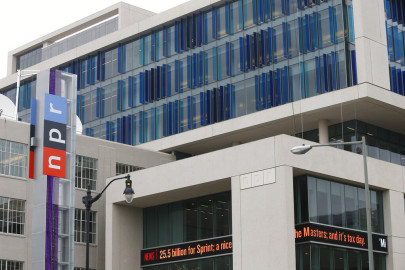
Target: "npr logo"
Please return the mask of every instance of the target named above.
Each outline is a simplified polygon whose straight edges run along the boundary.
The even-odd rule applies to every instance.
[[[44,127],[43,169],[43,174],[62,178],[66,178],[66,135],[67,113],[67,102],[66,98],[49,94],[45,94]]]

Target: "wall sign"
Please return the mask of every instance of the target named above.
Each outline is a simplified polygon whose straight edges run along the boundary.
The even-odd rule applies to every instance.
[[[147,266],[157,264],[173,262],[192,259],[197,259],[206,257],[230,254],[232,253],[232,236],[226,236],[217,238],[199,241],[185,243],[162,247],[141,250],[141,266]]]
[[[43,165],[43,174],[56,177],[65,178],[66,174],[66,135],[67,113],[67,99],[62,97],[49,94],[45,94],[44,111],[44,130]]]
[[[295,225],[295,243],[301,243],[312,242],[336,245],[352,248],[367,250],[368,249],[367,236],[367,232],[326,225],[314,223],[304,223],[306,224]],[[372,233],[373,245],[373,250],[379,252],[388,253],[387,236],[385,235]]]

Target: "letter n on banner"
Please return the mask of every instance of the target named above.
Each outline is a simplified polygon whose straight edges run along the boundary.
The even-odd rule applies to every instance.
[[[62,97],[48,94],[45,94],[44,127],[43,169],[43,174],[62,178],[66,178],[66,135],[67,113],[67,99]]]

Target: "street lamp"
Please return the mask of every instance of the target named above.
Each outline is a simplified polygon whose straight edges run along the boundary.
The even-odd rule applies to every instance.
[[[367,231],[368,247],[369,267],[370,270],[374,270],[373,249],[372,245],[373,245],[372,239],[371,222],[371,211],[370,194],[368,181],[367,160],[367,150],[366,145],[365,136],[363,136],[361,141],[348,142],[336,143],[325,144],[309,145],[302,144],[304,145],[293,147],[290,151],[294,154],[305,154],[314,147],[332,146],[345,145],[349,145],[362,144],[362,148],[364,173],[365,186],[366,204]]]
[[[125,199],[127,203],[131,203],[133,199],[134,195],[134,192],[132,188],[132,182],[130,178],[130,177],[129,173],[128,175],[111,180],[103,190],[98,194],[94,197],[91,196],[91,192],[90,183],[88,186],[87,191],[87,195],[82,197],[82,201],[86,208],[86,270],[89,270],[89,234],[90,213],[91,207],[93,203],[100,199],[105,190],[109,187],[111,183],[117,180],[126,179],[125,184],[125,189],[123,193],[125,197]]]

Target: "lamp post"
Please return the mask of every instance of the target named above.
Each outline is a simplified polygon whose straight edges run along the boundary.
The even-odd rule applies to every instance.
[[[91,207],[93,203],[100,199],[105,190],[109,187],[111,183],[117,180],[126,179],[125,184],[125,189],[123,193],[125,197],[125,199],[127,203],[131,203],[133,199],[134,192],[132,188],[132,179],[131,181],[130,176],[129,174],[123,177],[116,178],[110,181],[101,192],[94,197],[91,196],[91,192],[90,183],[88,186],[87,191],[87,195],[82,197],[82,201],[86,208],[86,270],[89,270],[89,234],[90,213]]]
[[[368,181],[367,160],[367,150],[366,145],[365,136],[362,136],[362,140],[353,142],[333,143],[328,144],[306,145],[304,144],[300,146],[293,147],[290,151],[294,154],[305,154],[314,147],[332,146],[345,145],[349,145],[362,144],[362,148],[364,173],[365,188],[366,204],[366,211],[367,229],[368,249],[369,269],[374,270],[373,249],[372,235],[371,224],[371,211],[370,194]]]

